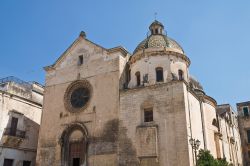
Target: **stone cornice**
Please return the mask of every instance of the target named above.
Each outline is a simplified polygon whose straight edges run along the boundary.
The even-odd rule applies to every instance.
[[[143,86],[137,87],[126,89],[121,89],[120,91],[121,95],[123,93],[127,93],[136,91],[147,88],[149,89],[149,88],[153,89],[154,88],[158,88],[156,87],[167,85],[165,86],[176,84],[174,83],[182,82],[186,85],[187,89],[187,91],[191,93],[196,99],[204,103],[205,103],[209,104],[215,108],[216,108],[217,104],[216,100],[209,96],[204,93],[205,94],[200,95],[196,94],[189,86],[188,82],[187,82],[184,80],[181,81],[177,80],[176,81],[172,81],[164,83],[156,84],[148,86]]]
[[[36,153],[37,151],[37,149],[28,148],[22,147],[12,147],[4,145],[0,145],[0,148],[3,148],[14,149],[23,151],[32,152]]]
[[[244,106],[249,106],[250,105],[250,101],[246,101],[246,102],[237,103],[236,105],[239,107]]]
[[[5,95],[10,98],[17,97],[15,98],[20,99],[21,102],[27,102],[27,104],[31,105],[35,105],[36,106],[42,108],[42,104],[39,103],[23,97],[17,95],[4,91],[0,90],[0,94],[3,95]]]
[[[217,104],[216,100],[209,96],[205,95],[204,94],[204,98],[206,103],[211,105],[216,108]]]
[[[120,92],[121,94],[126,93],[132,93],[136,91],[138,91],[144,89],[152,89],[164,86],[167,86],[175,84],[180,82],[184,82],[183,81],[175,80],[177,81],[173,81],[161,83],[145,86],[141,86],[132,88],[124,89],[120,89]]]
[[[190,66],[191,62],[189,58],[185,55],[174,51],[170,51],[165,49],[163,50],[159,50],[161,51],[157,50],[148,52],[144,51],[146,52],[141,52],[133,55],[130,60],[130,64],[132,64],[141,59],[144,57],[153,56],[160,56],[171,55],[176,56],[182,59],[187,62],[188,67]]]
[[[128,56],[126,55],[130,55],[130,54],[124,47],[120,46],[112,48],[111,48],[107,50],[109,55],[110,54],[111,54],[115,52],[121,52],[124,57]]]
[[[188,91],[198,100],[204,103],[210,104],[212,106],[216,108],[217,107],[217,103],[216,100],[209,96],[205,94],[205,92],[200,90],[201,94],[200,92],[200,95],[198,94],[191,88],[190,87],[186,81],[185,83],[188,88]]]
[[[195,98],[196,96],[196,99],[204,103],[210,104],[212,106],[216,108],[217,107],[217,103],[216,100],[211,97],[206,95],[205,93],[201,95],[199,95],[189,88],[188,92],[189,91]]]

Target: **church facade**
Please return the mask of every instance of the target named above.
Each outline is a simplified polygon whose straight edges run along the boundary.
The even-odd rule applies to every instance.
[[[210,151],[215,158],[225,158],[235,165],[242,165],[241,148],[240,138],[234,136],[238,134],[238,127],[227,120],[223,111],[219,115],[216,101],[205,93],[199,82],[190,76],[189,67],[191,62],[180,45],[174,40],[166,35],[163,24],[155,20],[149,27],[150,35],[140,43],[139,43],[132,55],[122,47],[107,49],[88,40],[85,33],[81,32],[79,36],[73,43],[59,58],[54,64],[46,67],[46,80],[43,109],[36,162],[38,166],[128,166],[191,166],[196,164],[196,151],[193,144],[199,145],[197,149],[205,149]],[[234,132],[237,134],[223,137],[224,129],[229,126],[234,129],[226,132]]]

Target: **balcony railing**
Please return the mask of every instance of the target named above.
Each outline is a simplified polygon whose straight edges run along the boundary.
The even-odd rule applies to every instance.
[[[21,138],[25,138],[25,131],[20,130],[16,130],[16,132],[13,132],[10,128],[6,128],[4,132],[4,135],[12,136]]]
[[[13,82],[21,84],[31,85],[29,83],[22,80],[18,78],[13,76],[8,76],[10,77],[1,78],[0,80],[0,84],[9,82]]]

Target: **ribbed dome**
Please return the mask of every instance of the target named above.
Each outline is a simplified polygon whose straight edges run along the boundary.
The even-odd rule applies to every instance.
[[[137,52],[144,49],[149,48],[158,48],[162,47],[165,48],[165,47],[169,48],[173,48],[178,50],[182,53],[184,53],[184,51],[180,45],[174,40],[169,37],[165,34],[164,33],[164,28],[163,24],[156,20],[150,25],[150,27],[149,28],[151,33],[150,36],[145,39],[141,42],[140,42],[136,48],[133,53],[135,54]]]
[[[184,51],[180,45],[174,40],[170,38],[165,35],[152,35],[150,36],[142,41],[143,42],[140,42],[136,48],[133,53],[135,54],[137,52],[144,49],[153,47],[154,48],[165,47],[178,49],[179,50],[183,53],[184,53]]]

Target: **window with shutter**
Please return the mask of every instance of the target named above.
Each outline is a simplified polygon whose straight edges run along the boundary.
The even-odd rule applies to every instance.
[[[243,107],[243,112],[244,116],[249,116],[249,112],[248,107]]]

